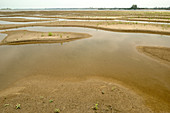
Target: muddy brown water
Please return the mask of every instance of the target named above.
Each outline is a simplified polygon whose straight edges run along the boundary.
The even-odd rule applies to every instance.
[[[136,50],[136,46],[140,46],[144,45],[149,46],[159,46],[170,47],[170,36],[149,34],[135,33],[121,33],[99,30],[86,28],[70,27],[28,27],[24,28],[18,28],[17,30],[21,30],[21,29],[33,31],[54,32],[52,31],[58,32],[62,31],[67,32],[72,32],[89,33],[93,37],[65,43],[45,44],[34,44],[22,45],[0,46],[0,89],[6,88],[11,84],[17,80],[26,76],[34,75],[58,76],[63,77],[76,77],[81,79],[85,79],[91,77],[102,77],[107,79],[111,81],[113,80],[120,81],[124,85],[133,89],[139,91],[157,98],[167,102],[170,97],[170,69],[169,67],[146,56],[140,53]],[[0,40],[6,36],[4,35],[0,34]],[[10,29],[15,30],[17,29]]]

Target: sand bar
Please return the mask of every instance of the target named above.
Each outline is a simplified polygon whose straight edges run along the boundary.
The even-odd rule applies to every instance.
[[[40,43],[48,43],[65,42],[70,41],[78,39],[86,38],[91,37],[91,35],[83,33],[79,33],[65,32],[38,32],[22,30],[18,30],[16,31],[12,31],[2,32],[9,35],[3,40],[2,39],[1,45],[5,45],[18,44],[23,44]]]
[[[159,61],[170,65],[170,48],[166,47],[159,47],[145,46],[140,46],[136,48],[139,50],[138,51],[143,53],[148,56],[150,56],[150,57],[158,60]]]

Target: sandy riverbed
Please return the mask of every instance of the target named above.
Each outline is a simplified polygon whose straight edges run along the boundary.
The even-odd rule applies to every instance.
[[[170,19],[170,13],[166,11],[139,11],[25,11],[9,12],[5,12],[1,11],[0,14],[5,16],[1,16],[3,17],[30,17],[47,18],[51,18],[55,19],[59,18],[70,19],[75,19],[75,21],[74,20],[70,21],[59,21],[43,23],[38,23],[26,25],[2,25],[0,26],[0,30],[14,28],[20,27],[37,26],[63,26],[68,27],[66,26],[73,27],[83,27],[94,28],[112,31],[123,32],[130,32],[147,33],[162,34],[169,35],[170,33],[170,25],[165,25],[170,22],[169,17]],[[138,21],[155,22],[159,22],[166,23],[164,24],[160,25],[160,24],[141,23],[135,22],[134,23],[130,22],[120,22],[110,21],[115,19],[119,20]],[[110,20],[108,21],[97,22],[93,21],[90,22],[86,21],[76,21],[80,19],[85,20]],[[13,21],[15,20],[13,19],[9,19],[9,18],[6,20]],[[15,19],[18,21],[20,20]],[[22,20],[25,21],[27,20]]]
[[[102,80],[98,77],[94,78],[89,75],[86,79],[72,78],[73,77],[50,76],[50,71],[47,73],[48,77],[44,75],[31,75],[18,80],[14,84],[10,84],[9,87],[0,91],[0,95],[1,105],[0,109],[3,113],[10,112],[22,113],[26,111],[33,112],[54,112],[55,107],[61,110],[61,112],[68,113],[72,112],[76,113],[85,112],[91,112],[89,113],[97,112],[101,113],[110,112],[146,113],[159,112],[169,112],[170,110],[167,98],[169,97],[168,92],[162,85],[162,81],[168,81],[167,77],[164,77],[169,73],[165,67],[161,65],[157,65],[154,67],[161,67],[163,73],[165,72],[163,79],[155,78],[155,76],[148,73],[141,73],[139,68],[134,74],[132,70],[128,69],[121,70],[122,65],[118,63],[120,65],[115,67],[116,71],[111,73],[119,76],[119,71],[125,71],[123,75],[134,75],[132,80],[139,80],[138,85],[149,79],[142,74],[148,75],[153,80],[147,84],[153,83],[151,87],[157,87],[157,89],[151,91],[149,87],[145,88],[136,89],[134,91],[133,87],[126,87],[126,84],[121,85],[121,75],[124,81],[126,79],[120,74],[119,82],[110,81],[104,77],[106,73],[104,73]],[[11,44],[42,43],[71,41],[77,39],[87,38],[91,36],[90,34],[71,32],[52,32],[52,36],[49,36],[49,32],[40,32],[20,30],[10,31],[2,31],[5,30],[15,28],[36,26],[59,27],[80,27],[100,29],[110,31],[124,32],[141,33],[146,33],[166,35],[170,35],[170,25],[146,24],[138,23],[120,22],[110,21],[116,18],[128,20],[133,20],[161,22],[169,23],[170,12],[149,12],[123,11],[19,11],[17,12],[0,12],[5,17],[22,16],[47,18],[54,18],[58,17],[68,19],[81,19],[104,20],[111,20],[109,21],[62,21],[48,22],[44,23],[26,24],[19,25],[15,24],[7,25],[9,24],[0,25],[1,32],[9,35],[0,43],[6,45]],[[152,57],[159,61],[169,62],[169,48],[161,47],[142,47],[142,46],[137,48],[143,53]],[[21,109],[15,109],[16,103],[21,104]],[[147,90],[149,97],[138,92],[144,92]],[[17,19],[6,19],[6,21],[21,21]],[[98,110],[91,109],[96,105],[94,104],[98,104]],[[97,71],[99,75],[105,71],[101,69]],[[86,72],[85,67],[83,71],[81,69],[76,71],[77,72]],[[20,19],[24,22],[34,20]],[[137,77],[135,73],[140,73],[142,75]],[[132,85],[134,81],[126,81]],[[87,66],[92,66],[91,61]],[[63,70],[67,72],[67,69],[72,70],[69,68]],[[64,59],[65,64],[68,59]],[[104,58],[102,62],[107,61]],[[159,73],[157,77],[162,76]],[[165,102],[165,103],[161,101],[162,98]],[[155,19],[147,19],[151,17]],[[48,63],[50,59],[46,59]],[[41,66],[37,66],[39,70]],[[73,61],[75,57],[73,54]],[[133,58],[135,59],[141,61],[137,58]],[[159,89],[164,88],[163,91]],[[67,61],[68,64],[71,61]],[[45,70],[47,68],[41,68]],[[141,77],[141,80],[137,79]],[[159,92],[161,94],[155,94]],[[142,86],[146,87],[147,85]],[[39,14],[39,16],[35,15]],[[140,66],[135,64],[136,66]],[[106,69],[112,68],[110,67]],[[145,101],[143,97],[145,97]]]

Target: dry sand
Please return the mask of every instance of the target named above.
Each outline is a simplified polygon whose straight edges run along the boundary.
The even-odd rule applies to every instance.
[[[9,35],[3,40],[2,41],[0,44],[3,45],[18,44],[22,44],[39,43],[50,43],[63,42],[70,41],[78,39],[86,38],[91,37],[91,35],[83,33],[64,32],[49,32],[51,33],[45,32],[40,32],[30,31],[23,30],[19,30],[15,31],[10,31],[2,32]]]

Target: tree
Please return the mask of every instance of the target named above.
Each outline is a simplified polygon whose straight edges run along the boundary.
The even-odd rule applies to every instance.
[[[131,9],[137,9],[137,5],[132,5]]]

